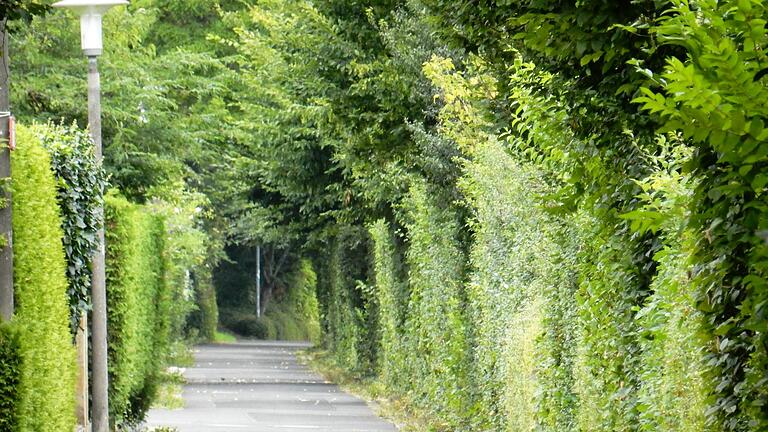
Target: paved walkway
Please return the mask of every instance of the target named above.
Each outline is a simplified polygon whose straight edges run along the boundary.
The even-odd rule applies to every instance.
[[[396,431],[395,426],[376,417],[365,402],[344,392],[297,362],[295,352],[308,346],[300,343],[248,341],[234,344],[198,346],[195,350],[196,365],[184,372],[187,381],[183,393],[186,408],[178,410],[153,409],[148,413],[148,427],[166,426],[174,427],[180,432],[277,432],[302,431],[353,432],[373,432]]]

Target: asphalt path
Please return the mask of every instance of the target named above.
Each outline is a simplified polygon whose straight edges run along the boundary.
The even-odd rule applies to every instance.
[[[187,382],[183,390],[185,408],[176,410],[154,409],[149,412],[147,425],[150,429],[161,426],[173,427],[182,432],[287,432],[291,431],[368,432],[398,431],[395,426],[377,417],[363,400],[345,393],[332,383],[326,381],[297,361],[296,352],[309,346],[303,343],[264,341],[244,341],[233,344],[205,345],[195,348],[195,366],[184,371]]]

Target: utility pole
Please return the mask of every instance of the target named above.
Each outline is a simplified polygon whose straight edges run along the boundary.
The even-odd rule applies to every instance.
[[[7,21],[5,17],[0,23],[0,49],[2,53],[0,64],[0,201],[0,247],[0,288],[0,315],[4,321],[10,320],[14,312],[13,259],[12,212],[10,183],[11,179],[10,150],[8,146],[10,135],[10,122],[11,116],[10,111],[9,80],[9,38],[6,26]]]
[[[257,268],[256,281],[257,285],[256,300],[257,318],[261,318],[261,252],[260,245],[257,245],[257,250],[256,254],[257,258]]]

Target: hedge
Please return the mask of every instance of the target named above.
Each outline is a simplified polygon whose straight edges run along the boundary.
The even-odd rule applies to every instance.
[[[19,430],[20,402],[20,379],[23,368],[21,354],[21,333],[16,325],[3,322],[0,326],[0,430],[11,432]]]
[[[164,245],[165,233],[162,217],[149,212],[146,207],[131,203],[113,191],[107,195],[105,212],[107,249],[107,284],[110,399],[110,413],[118,425],[135,423],[142,420],[154,396],[159,374],[168,349],[169,339],[169,306],[170,298],[165,272],[167,265]]]
[[[197,309],[190,314],[189,322],[192,327],[198,329],[200,337],[206,340],[214,340],[219,321],[219,312],[216,299],[216,293],[211,274],[211,270],[205,264],[196,268],[193,274]]]
[[[56,201],[57,187],[51,167],[51,159],[32,128],[17,126],[18,149],[12,153],[13,190],[14,272],[17,307],[14,322],[19,329],[22,364],[19,397],[19,431],[56,431],[73,430],[75,422],[75,354],[69,329],[70,317],[68,303],[65,259],[62,243],[61,220]]]
[[[282,309],[289,319],[295,323],[295,333],[291,335],[287,330],[284,334],[288,340],[306,340],[319,343],[321,339],[319,308],[316,292],[317,276],[310,261],[306,259],[301,259],[290,280],[290,285],[284,297],[274,309]],[[272,309],[270,307],[265,315],[270,318]]]
[[[350,267],[338,258],[355,254],[352,242],[337,242],[325,255],[327,295],[324,305],[327,344],[343,359],[351,352],[344,336],[364,334],[378,328],[377,365],[373,370],[389,391],[428,412],[437,430],[644,431],[761,430],[759,408],[743,405],[742,414],[718,413],[724,403],[736,411],[736,396],[759,398],[763,392],[755,365],[762,361],[762,351],[756,348],[740,375],[722,375],[736,365],[716,361],[739,356],[730,339],[717,336],[731,331],[737,315],[713,329],[713,313],[703,301],[717,301],[723,288],[720,267],[730,255],[723,253],[714,265],[701,264],[701,231],[693,230],[691,217],[701,186],[701,176],[686,170],[698,154],[677,134],[620,136],[623,153],[617,156],[574,132],[567,106],[573,96],[541,91],[561,79],[530,62],[521,54],[508,68],[503,85],[482,61],[475,59],[457,69],[451,60],[436,57],[425,65],[424,71],[441,93],[442,106],[438,134],[462,155],[456,160],[462,175],[455,185],[438,185],[413,174],[407,197],[398,203],[395,218],[376,221],[370,228],[378,327],[367,324],[368,309],[348,300],[370,279],[349,283]],[[503,87],[515,105],[510,130],[500,131],[492,122],[497,87]],[[722,396],[735,379],[749,384]],[[612,110],[611,102],[599,100],[595,109]],[[468,215],[450,199],[456,196],[455,186]],[[756,314],[763,305],[749,303]],[[349,304],[356,319],[347,319]],[[700,292],[705,282],[708,290],[704,298]],[[755,288],[752,299],[763,295]]]
[[[411,385],[408,391],[417,402],[433,410],[440,417],[450,422],[458,421],[452,417],[466,418],[473,414],[468,403],[470,358],[469,354],[468,329],[463,281],[466,262],[459,241],[459,221],[455,209],[440,198],[440,194],[428,189],[426,184],[414,182],[404,206],[406,227],[410,246],[406,254],[406,260],[409,267],[410,288],[405,336],[409,357],[406,369],[410,375]]]
[[[328,240],[327,255],[321,255],[315,258],[314,266],[318,271],[318,295],[323,312],[324,341],[327,348],[332,350],[338,363],[352,370],[359,371],[371,371],[376,355],[367,344],[367,333],[376,331],[366,325],[375,305],[372,300],[366,284],[369,278],[370,264],[368,257],[369,240],[366,231],[361,227],[341,226],[335,234]]]
[[[68,127],[49,124],[35,127],[35,134],[50,153],[53,171],[57,180],[58,194],[57,199],[62,216],[62,222],[64,250],[67,262],[67,276],[70,311],[70,328],[74,336],[82,314],[90,310],[91,271],[91,261],[97,246],[97,231],[103,224],[103,197],[106,181],[106,173],[95,158],[93,144],[88,132],[77,128],[74,124]]]
[[[406,345],[401,336],[404,332],[408,294],[407,285],[404,281],[404,258],[401,250],[397,247],[396,236],[390,224],[384,219],[379,219],[368,228],[373,242],[373,267],[374,286],[379,312],[380,348],[377,361],[377,374],[387,387],[396,391],[406,391],[408,378],[404,374],[407,357]]]

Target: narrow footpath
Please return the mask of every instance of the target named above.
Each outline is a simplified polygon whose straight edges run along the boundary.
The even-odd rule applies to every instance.
[[[185,408],[177,410],[154,409],[149,412],[147,425],[150,429],[161,426],[175,428],[180,432],[222,432],[227,431],[262,432],[311,431],[344,432],[372,432],[397,431],[395,426],[377,417],[363,400],[348,394],[297,362],[296,352],[309,346],[301,343],[248,341],[233,344],[200,346],[195,349],[195,365],[184,372],[187,382],[183,391]]]

